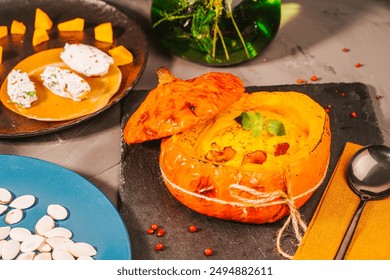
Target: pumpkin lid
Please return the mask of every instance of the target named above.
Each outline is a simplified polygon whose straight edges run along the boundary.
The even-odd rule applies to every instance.
[[[226,109],[234,102],[240,98],[245,91],[242,81],[237,77],[229,73],[215,72],[210,72],[189,80],[184,80],[177,78],[165,67],[160,67],[157,72],[159,83],[157,87],[151,90],[145,99],[127,122],[124,129],[123,135],[125,142],[129,144],[142,142],[167,137],[181,132],[194,126],[204,122],[212,118],[222,111]]]

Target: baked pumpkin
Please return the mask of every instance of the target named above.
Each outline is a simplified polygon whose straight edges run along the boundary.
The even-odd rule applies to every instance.
[[[127,122],[123,132],[124,139],[128,144],[139,143],[150,140],[158,139],[176,134],[195,126],[212,118],[220,112],[228,108],[230,105],[241,97],[245,90],[242,81],[237,77],[229,73],[210,72],[189,80],[184,80],[174,77],[166,68],[162,67],[157,70],[159,82],[158,86],[154,89],[150,91],[146,98]]]
[[[298,208],[306,202],[325,177],[330,155],[330,124],[328,116],[322,107],[306,95],[296,92],[259,92],[244,95],[227,109],[201,125],[194,126],[161,141],[160,164],[162,175],[169,190],[181,203],[202,214],[222,219],[257,224],[275,222],[290,213],[291,204]]]

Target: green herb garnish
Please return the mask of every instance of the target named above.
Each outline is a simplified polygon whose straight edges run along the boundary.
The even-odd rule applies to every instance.
[[[268,132],[274,135],[281,136],[286,135],[285,128],[282,122],[278,120],[269,120],[266,125],[266,128]]]
[[[25,93],[27,94],[25,95],[32,96],[36,96],[37,92],[36,94],[36,91],[30,91]]]
[[[252,135],[257,138],[258,137],[259,137],[263,129],[264,119],[262,115],[260,113],[256,112],[242,112],[240,116],[241,121],[241,125],[243,129],[252,131]]]

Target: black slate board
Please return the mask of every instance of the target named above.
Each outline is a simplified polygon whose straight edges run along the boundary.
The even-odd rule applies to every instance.
[[[239,260],[252,259],[283,259],[277,252],[275,246],[276,233],[284,223],[286,218],[271,224],[255,225],[226,221],[208,217],[197,213],[178,202],[169,192],[163,183],[158,164],[159,150],[160,141],[156,140],[147,143],[132,145],[128,145],[122,142],[121,171],[121,184],[119,192],[119,210],[126,224],[132,245],[132,253],[133,259],[184,259],[188,260],[205,258]],[[347,141],[363,145],[384,143],[383,137],[379,129],[367,86],[360,83],[341,84],[331,83],[324,84],[288,85],[261,87],[247,87],[248,92],[261,91],[298,91],[307,94],[324,107],[331,105],[330,114],[332,136],[331,157],[328,173],[324,182],[300,210],[303,219],[309,223],[339,157]],[[146,96],[148,91],[132,91],[122,102],[122,127]],[[288,230],[283,246],[290,254],[294,254],[296,248],[296,241]],[[156,223],[163,227],[166,233],[162,238],[155,235],[149,235],[145,232],[152,223]],[[214,253],[212,257],[206,257],[203,252],[206,247],[213,247]],[[154,245],[162,242],[166,247],[161,251],[154,251]],[[190,233],[188,229],[189,225],[196,225],[200,230],[195,233]],[[353,118],[349,115],[353,111],[357,113],[357,118]]]

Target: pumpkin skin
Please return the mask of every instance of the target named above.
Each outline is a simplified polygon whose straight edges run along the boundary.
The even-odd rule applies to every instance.
[[[214,72],[210,72],[189,80],[184,80],[174,77],[165,67],[161,67],[157,71],[159,82],[158,86],[149,92],[146,98],[130,118],[127,122],[123,132],[123,138],[127,144],[140,143],[173,135],[213,118],[215,115],[229,107],[232,103],[239,99],[245,91],[242,81],[237,77],[229,73]]]
[[[248,191],[228,188],[236,184],[262,193],[269,194],[275,191],[281,191],[291,198],[295,197],[294,204],[296,208],[301,207],[311,196],[315,188],[321,184],[326,174],[330,156],[330,146],[331,138],[329,117],[321,106],[306,95],[295,92],[259,92],[244,95],[228,109],[206,123],[165,139],[161,142],[160,166],[165,183],[172,195],[186,206],[202,214],[226,220],[258,224],[275,222],[290,213],[290,208],[286,203],[264,206],[241,200],[237,196],[246,199],[258,199]],[[263,131],[259,138],[251,141],[250,131],[244,131],[235,120],[242,111],[254,111],[259,112],[267,118],[277,118],[282,121],[286,129],[286,136],[267,135],[268,131]],[[206,159],[205,154],[214,144],[222,148],[230,146],[237,151],[234,157],[226,162],[217,162]],[[259,148],[267,153],[267,160],[261,164],[252,163],[242,164],[243,155]],[[290,147],[285,154],[275,156],[273,152],[277,143],[289,143]],[[282,198],[276,198],[272,201],[282,200]]]

